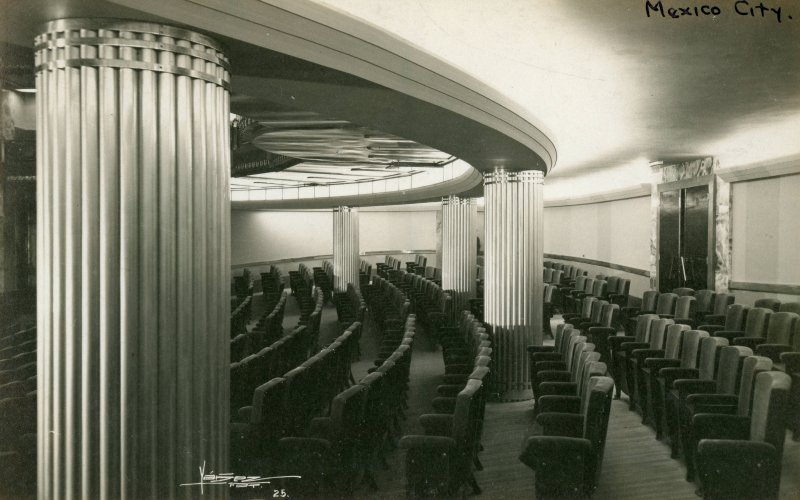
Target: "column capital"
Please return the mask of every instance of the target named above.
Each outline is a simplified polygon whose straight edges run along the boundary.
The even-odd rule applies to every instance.
[[[469,197],[464,198],[454,195],[450,195],[442,198],[442,205],[465,205],[465,206],[477,204],[477,199]]]
[[[337,206],[332,210],[336,213],[349,213],[358,212],[358,207],[346,206]]]
[[[484,181],[484,185],[507,183],[522,183],[543,184],[544,176],[544,172],[537,170],[524,170],[518,171],[510,170],[500,167],[496,167],[492,172],[485,172],[483,175]]]
[[[230,90],[230,64],[219,43],[207,36],[184,29],[154,23],[113,19],[89,19],[73,18],[50,21],[41,27],[41,32],[34,40],[36,55],[36,72],[66,68],[96,67],[150,71],[188,77],[205,81]],[[95,55],[88,57],[82,47],[90,46]],[[159,57],[153,57],[153,51],[158,51]],[[168,53],[172,57],[163,57]]]

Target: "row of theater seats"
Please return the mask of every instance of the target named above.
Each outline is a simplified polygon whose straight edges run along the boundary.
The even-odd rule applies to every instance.
[[[360,289],[352,284],[348,284],[346,292],[336,294],[335,304],[336,308],[338,321],[340,325],[349,324],[355,322],[363,323],[366,312],[367,306]]]
[[[402,272],[395,277],[397,286],[401,288],[411,300],[413,310],[428,336],[435,339],[439,337],[439,329],[454,323],[456,318],[454,317],[452,296],[448,292],[441,289],[440,285],[432,280],[416,274]]]
[[[312,496],[349,498],[360,485],[365,483],[374,490],[378,488],[373,472],[385,462],[385,454],[395,446],[400,421],[403,417],[407,396],[412,349],[415,333],[415,318],[410,314],[399,329],[387,329],[381,334],[380,355],[366,376],[334,397],[327,417],[315,418],[305,433],[281,439],[278,445],[284,472],[303,475],[302,493]]]
[[[313,273],[314,283],[317,288],[321,289],[326,301],[332,297],[334,281],[334,271],[333,266],[329,261],[324,260],[321,267],[313,267]]]
[[[288,294],[283,292],[274,306],[262,315],[252,329],[248,332],[245,323],[241,323],[236,330],[231,329],[230,356],[231,361],[237,361],[275,341],[283,335],[283,322],[286,303]]]
[[[242,333],[246,333],[246,325],[250,320],[252,312],[252,296],[245,296],[243,299],[238,296],[231,296],[230,337],[232,338]]]
[[[315,284],[312,270],[305,265],[301,263],[297,271],[289,271],[290,283],[292,294],[297,301],[300,312],[301,319],[307,319],[316,307],[316,300],[314,294],[315,288]]]
[[[427,257],[420,255],[416,255],[414,261],[405,263],[406,267],[406,271],[410,273],[417,273],[417,270],[420,270],[420,274],[423,274],[427,264]]]
[[[420,275],[441,285],[441,269],[430,266],[426,266],[427,258],[423,256],[417,255],[414,262],[406,262],[406,271],[412,273]],[[390,272],[398,272],[402,269],[400,260],[394,257],[386,256],[384,263],[376,263],[377,274],[382,277],[388,279]]]
[[[696,481],[705,498],[777,498],[780,483],[782,452],[787,426],[793,431],[795,440],[800,436],[800,395],[799,384],[800,351],[794,343],[800,318],[794,311],[799,304],[776,304],[773,298],[758,304],[771,306],[746,308],[724,294],[718,294],[727,305],[725,316],[709,314],[684,322],[654,313],[639,314],[634,320],[633,335],[610,337],[611,368],[619,382],[618,390],[629,395],[629,408],[642,413],[642,421],[655,427],[657,439],[669,438],[673,458],[683,457],[687,470],[687,480]]]
[[[441,345],[445,371],[442,375],[442,384],[437,387],[437,396],[431,402],[432,413],[420,415],[419,422],[424,429],[426,435],[405,435],[399,443],[406,450],[405,461],[406,489],[408,497],[430,496],[447,498],[464,496],[468,490],[478,495],[481,491],[474,473],[483,469],[479,456],[487,395],[490,385],[492,347],[490,339],[482,325],[471,313],[464,311],[456,325],[441,326],[438,339]]]
[[[371,280],[372,272],[372,265],[368,262],[362,259],[360,262],[359,273],[359,288],[369,284]]]
[[[356,339],[360,336],[361,323],[353,323],[329,345],[310,356],[298,360],[297,366],[286,366],[286,372],[260,374],[269,378],[266,382],[262,380],[247,393],[248,399],[232,414],[231,433],[231,455],[235,470],[263,475],[278,474],[288,467],[287,458],[279,443],[283,438],[306,436],[317,417],[327,415],[332,402],[336,395],[351,384],[351,365],[356,355]],[[300,492],[299,483],[289,485],[293,495]],[[303,475],[303,486],[311,479]],[[291,471],[293,475],[299,472]]]
[[[7,330],[0,340],[0,493],[23,496],[33,494],[35,488],[36,474],[37,391],[36,370],[37,346],[37,335],[35,326],[18,330]]]
[[[568,323],[555,332],[554,346],[528,346],[530,377],[534,398],[535,421],[524,438],[519,459],[535,472],[535,487],[537,498],[589,498],[600,481],[613,392],[614,380],[607,373],[607,366],[584,331],[579,331]]]
[[[282,273],[277,266],[271,265],[268,272],[261,273],[261,287],[264,299],[267,305],[267,309],[270,309],[279,300],[285,285],[283,279]]]
[[[349,496],[362,482],[377,489],[373,472],[378,464],[384,461],[384,455],[393,445],[405,405],[413,341],[415,333],[415,316],[409,314],[409,302],[398,288],[380,278],[365,290],[372,311],[376,312],[376,333],[380,341],[375,367],[370,369],[368,375],[334,397],[327,416],[314,419],[306,430],[280,440],[278,447],[281,467],[275,473],[300,474],[303,478],[302,485],[298,484],[293,489],[293,494],[336,496]],[[337,303],[350,302],[348,309],[341,309],[340,320],[348,314],[364,314],[364,308],[358,287],[348,286],[348,293],[339,295]]]
[[[368,305],[373,321],[380,333],[389,329],[398,329],[403,323],[405,317],[410,313],[410,302],[404,292],[389,281],[378,276],[374,276],[370,285],[361,290]]]

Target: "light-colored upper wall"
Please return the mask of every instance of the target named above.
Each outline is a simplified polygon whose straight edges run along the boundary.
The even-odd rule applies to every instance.
[[[650,224],[650,197],[639,197],[630,199],[581,205],[544,208],[544,251],[547,253],[588,258],[647,270],[649,266]]]
[[[732,183],[731,200],[732,253],[732,281],[775,284],[800,285],[800,258],[798,254],[800,241],[800,175],[792,175]],[[737,291],[737,302],[747,302],[756,297],[773,296],[785,301],[798,301],[798,296]],[[738,300],[739,294],[748,301]]]
[[[231,264],[235,266],[244,264],[319,255],[331,255],[333,246],[333,221],[331,211],[249,211],[237,210],[231,212]],[[387,211],[362,210],[359,214],[360,238],[360,248],[361,252],[392,250],[434,250],[436,246],[436,209],[413,211]]]

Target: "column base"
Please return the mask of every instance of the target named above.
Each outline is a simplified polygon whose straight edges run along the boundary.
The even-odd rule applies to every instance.
[[[529,400],[533,398],[529,377],[527,346],[532,343],[533,333],[533,328],[529,326],[503,327],[494,326],[492,330],[493,334],[493,368],[494,392],[498,395],[498,399],[505,402]]]

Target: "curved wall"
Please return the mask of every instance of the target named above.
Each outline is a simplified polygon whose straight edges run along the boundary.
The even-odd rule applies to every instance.
[[[606,274],[623,276],[631,280],[631,295],[639,297],[649,286],[649,276],[643,275],[649,267],[650,249],[650,195],[627,199],[566,206],[545,206],[544,217],[544,250],[546,259],[578,265],[592,274]],[[614,267],[610,267],[601,264],[606,263]],[[593,264],[586,261],[598,261]]]
[[[797,201],[800,190],[800,175],[787,176],[758,179],[732,183],[731,192],[732,264],[731,288],[737,296],[737,302],[751,305],[755,299],[763,297],[775,297],[782,301],[800,301],[800,258],[797,253],[800,248],[800,206]]]

